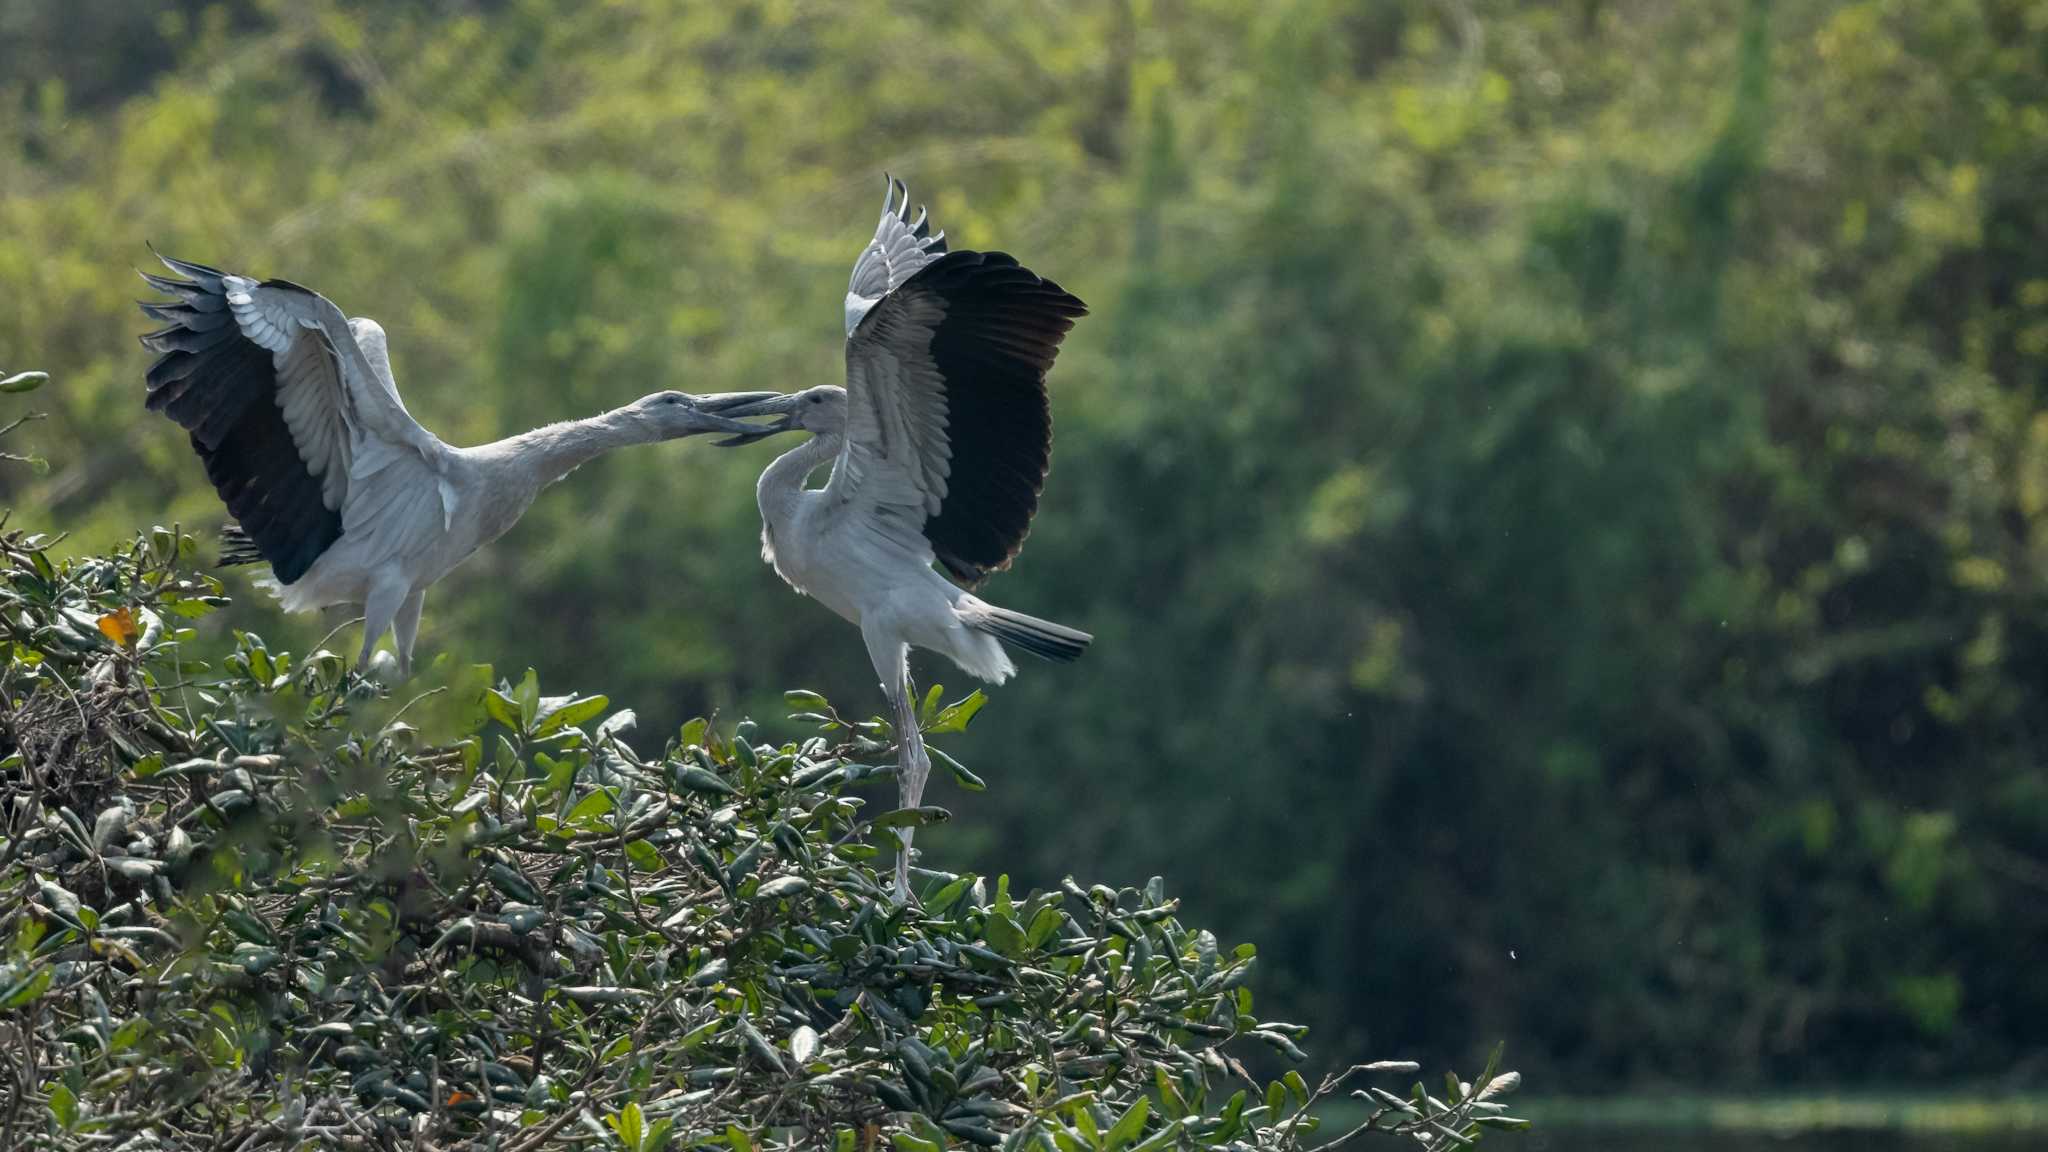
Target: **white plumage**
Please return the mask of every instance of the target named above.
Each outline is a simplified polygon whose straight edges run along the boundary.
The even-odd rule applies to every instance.
[[[1023,545],[1048,466],[1052,432],[1044,381],[1061,341],[1086,306],[1004,254],[949,250],[922,212],[913,220],[904,186],[891,180],[877,232],[855,263],[846,298],[846,387],[825,386],[727,410],[729,417],[781,414],[783,421],[743,440],[797,428],[814,437],[771,463],[758,482],[764,557],[789,584],[858,626],[883,689],[893,704],[899,739],[899,785],[904,806],[918,805],[930,766],[919,731],[907,660],[909,646],[939,652],[976,677],[999,684],[1015,671],[1004,643],[1056,660],[1074,660],[1092,639],[1086,633],[991,605],[968,591],[990,573],[1007,566]],[[905,828],[896,879],[907,896],[911,832]],[[811,472],[830,463],[831,478],[821,490],[805,487]]]
[[[471,449],[447,445],[412,419],[396,391],[384,331],[373,320],[346,317],[326,298],[286,281],[258,281],[201,265],[163,259],[182,279],[146,275],[149,284],[175,299],[142,307],[168,326],[142,338],[160,357],[148,372],[148,405],[184,427],[234,520],[223,562],[268,562],[272,586],[288,612],[360,604],[366,621],[360,660],[366,664],[383,632],[393,630],[401,676],[408,673],[425,591],[475,551],[511,527],[543,488],[603,451],[705,432],[747,432],[750,428],[716,413],[761,399],[765,392],[702,398],[666,391],[585,420],[565,422]]]

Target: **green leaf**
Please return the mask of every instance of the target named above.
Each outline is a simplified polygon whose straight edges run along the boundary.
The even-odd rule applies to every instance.
[[[546,735],[568,727],[579,727],[587,721],[603,713],[609,704],[608,696],[596,695],[569,701],[541,718],[535,730],[535,735]]]
[[[672,1137],[676,1122],[673,1117],[663,1117],[651,1126],[641,1146],[641,1152],[663,1152],[667,1147]]]
[[[824,712],[830,707],[826,698],[818,693],[806,690],[792,690],[784,693],[784,699],[787,706],[796,711]]]
[[[1286,1086],[1299,1105],[1306,1106],[1310,1097],[1309,1089],[1300,1073],[1295,1070],[1288,1070],[1281,1080]]]
[[[1024,951],[1026,938],[1024,931],[1012,918],[999,912],[991,912],[985,917],[984,934],[991,947],[1004,956],[1015,958]]]
[[[1175,1145],[1185,1126],[1185,1120],[1176,1118],[1164,1128],[1142,1142],[1132,1147],[1131,1152],[1161,1152]]]
[[[1176,1119],[1184,1117],[1189,1113],[1189,1107],[1172,1078],[1168,1073],[1164,1064],[1155,1064],[1153,1069],[1155,1091],[1169,1115]]]
[[[137,1017],[129,1020],[116,1029],[109,1040],[109,1048],[114,1052],[121,1052],[135,1045],[147,1032],[150,1026],[147,1018]]]
[[[665,863],[658,850],[644,840],[634,840],[627,843],[625,853],[634,866],[645,872],[658,872],[664,867]]]
[[[1261,1029],[1255,1029],[1250,1034],[1283,1054],[1289,1060],[1296,1063],[1304,1062],[1307,1058],[1306,1053],[1296,1045],[1292,1039],[1278,1032]]]
[[[802,876],[785,875],[763,883],[756,889],[755,898],[762,900],[771,900],[796,895],[809,890],[810,882]]]
[[[81,906],[79,898],[67,889],[50,881],[41,881],[38,886],[39,894],[49,909],[59,915],[73,920],[77,919]]]
[[[753,1152],[754,1145],[747,1133],[735,1125],[729,1125],[726,1134],[726,1139],[733,1152]]]
[[[49,379],[47,373],[39,371],[25,371],[0,380],[0,393],[22,394],[34,391]]]
[[[677,770],[676,775],[677,782],[686,788],[709,793],[731,795],[737,793],[737,789],[716,773],[695,765],[687,765]]]
[[[1115,1124],[1104,1137],[1103,1152],[1116,1152],[1137,1139],[1142,1133],[1145,1122],[1149,1114],[1149,1098],[1141,1095]]]
[[[541,791],[545,797],[553,798],[567,791],[573,783],[578,769],[578,760],[574,755],[557,760],[544,752],[535,751],[534,762],[547,775]]]
[[[915,1137],[905,1132],[897,1131],[890,1134],[892,1145],[901,1152],[943,1152],[941,1145],[936,1142]]]
[[[1056,906],[1041,907],[1032,919],[1026,932],[1026,943],[1030,949],[1036,950],[1042,947],[1055,935],[1067,918]]]
[[[686,749],[693,746],[702,746],[708,729],[708,722],[702,717],[691,720],[685,723],[680,731],[680,745]]]
[[[939,734],[961,732],[965,730],[969,723],[985,704],[987,698],[981,690],[976,689],[970,695],[942,708],[926,727],[928,733]]]
[[[237,935],[248,942],[260,945],[268,945],[274,942],[264,923],[243,909],[230,907],[223,914],[223,923]]]
[[[46,965],[37,968],[0,995],[0,1012],[24,1007],[41,997],[51,984],[53,977],[53,969]]]
[[[513,699],[518,706],[520,719],[519,730],[524,731],[530,730],[538,714],[540,696],[537,675],[534,669],[529,668],[513,694]]]
[[[612,811],[615,805],[611,795],[603,790],[596,790],[587,795],[572,808],[565,822],[572,824],[594,821],[599,817]]]
[[[1091,1147],[1100,1147],[1101,1135],[1095,1119],[1086,1102],[1078,1102],[1071,1108],[1071,1114],[1076,1126]]]
[[[638,1152],[642,1149],[645,1132],[641,1110],[637,1102],[628,1102],[619,1113],[607,1118],[606,1123],[617,1136],[621,1144],[630,1152]],[[615,1054],[608,1053],[605,1058],[608,1062]],[[626,1042],[630,1047],[630,1037],[622,1037]]]
[[[17,922],[17,927],[10,950],[12,954],[18,957],[26,957],[31,954],[47,932],[47,925],[41,920],[31,917],[25,917]]]
[[[950,819],[950,812],[944,808],[929,805],[912,808],[902,808],[883,813],[870,822],[870,828],[877,830],[902,827],[921,827],[943,823]]]
[[[508,728],[518,731],[522,728],[517,703],[505,694],[495,689],[487,689],[483,696],[484,709],[489,717]]]
[[[935,759],[949,770],[959,785],[968,791],[975,792],[985,791],[987,785],[983,779],[971,771],[950,755],[935,747],[927,747],[926,751],[931,758]]]
[[[59,1082],[51,1090],[49,1096],[49,1109],[62,1130],[70,1131],[76,1126],[78,1118],[78,1103],[76,1095],[68,1085]]]
[[[948,883],[925,901],[924,910],[927,916],[936,917],[943,916],[954,904],[967,889],[972,880],[972,876],[962,876]]]

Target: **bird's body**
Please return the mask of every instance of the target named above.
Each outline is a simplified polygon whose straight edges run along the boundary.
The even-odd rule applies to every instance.
[[[745,432],[748,426],[714,415],[718,409],[757,400],[761,393],[701,399],[674,392],[653,394],[622,408],[468,449],[446,444],[412,419],[398,396],[382,328],[365,318],[348,319],[323,296],[285,281],[257,281],[201,265],[164,259],[183,278],[145,277],[176,301],[142,306],[168,326],[143,338],[161,356],[149,371],[148,405],[183,426],[235,522],[223,562],[265,562],[273,571],[269,583],[288,612],[360,604],[366,623],[360,662],[365,666],[385,630],[393,631],[401,675],[408,674],[425,592],[464,560],[513,526],[544,487],[606,450],[706,432]]]
[[[802,487],[804,476],[840,453],[842,437],[821,435],[781,457],[764,473],[756,492],[763,515],[763,556],[793,589],[811,597],[882,643],[882,653],[869,646],[878,663],[888,659],[887,646],[893,639],[943,655],[979,679],[1001,684],[1015,667],[994,635],[971,628],[965,621],[981,613],[987,605],[931,568],[929,551],[903,547],[889,536],[875,534],[860,517],[836,512],[830,490]]]
[[[296,581],[286,585],[270,577],[258,582],[272,587],[286,611],[304,611],[365,603],[378,583],[400,582],[411,592],[423,591],[517,524],[545,486],[574,467],[572,462],[551,478],[545,465],[567,443],[583,438],[596,452],[652,439],[620,436],[607,443],[592,436],[577,424],[565,424],[470,448],[443,445],[432,461],[432,484],[441,490],[442,530],[431,530],[433,507],[429,507],[416,524],[395,525],[392,531],[343,532]]]
[[[1086,308],[1079,300],[1000,253],[949,251],[922,215],[913,223],[904,187],[892,180],[878,231],[855,265],[846,300],[847,387],[825,386],[730,410],[730,416],[784,415],[776,430],[803,429],[814,437],[770,464],[757,484],[765,557],[786,582],[858,626],[884,691],[893,703],[899,740],[899,785],[905,807],[918,805],[930,766],[919,732],[907,661],[910,646],[936,651],[979,679],[1000,683],[1015,671],[1004,643],[1062,662],[1076,658],[1092,639],[1085,633],[992,605],[970,591],[990,573],[1006,567],[1022,547],[1049,464],[1051,421],[1044,380],[1065,334]],[[908,828],[896,878],[908,894]],[[809,475],[828,464],[832,474],[823,488],[808,488]]]

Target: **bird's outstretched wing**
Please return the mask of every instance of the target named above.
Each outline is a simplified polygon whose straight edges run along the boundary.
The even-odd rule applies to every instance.
[[[293,583],[344,534],[373,535],[396,502],[423,503],[416,517],[444,523],[452,510],[437,467],[447,448],[408,415],[392,382],[381,329],[366,319],[349,320],[325,297],[284,280],[259,281],[159,256],[180,278],[144,274],[151,286],[175,299],[142,304],[144,312],[167,325],[141,339],[160,356],[147,373],[147,405],[185,428],[222,501],[282,584]]]
[[[921,206],[913,222],[910,211],[910,198],[907,186],[885,174],[885,201],[875,235],[856,260],[845,299],[845,326],[850,339],[864,317],[877,303],[947,251],[944,232],[931,232],[931,221]]]
[[[892,542],[924,553],[969,587],[1009,564],[1023,545],[1049,465],[1052,427],[1045,381],[1064,336],[1087,308],[1079,299],[1003,254],[961,250],[932,257],[884,294],[859,321],[847,345],[848,428],[844,447],[828,488],[828,505],[863,517]]]

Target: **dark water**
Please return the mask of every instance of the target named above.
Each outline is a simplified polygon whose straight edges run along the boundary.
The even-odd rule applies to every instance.
[[[1527,1133],[1516,1139],[1490,1140],[1483,1146],[1523,1152],[2048,1152],[2048,1134],[2030,1133],[1992,1135],[1975,1134],[1838,1131],[1784,1135],[1751,1131],[1683,1131],[1639,1129],[1576,1129],[1549,1127]]]

